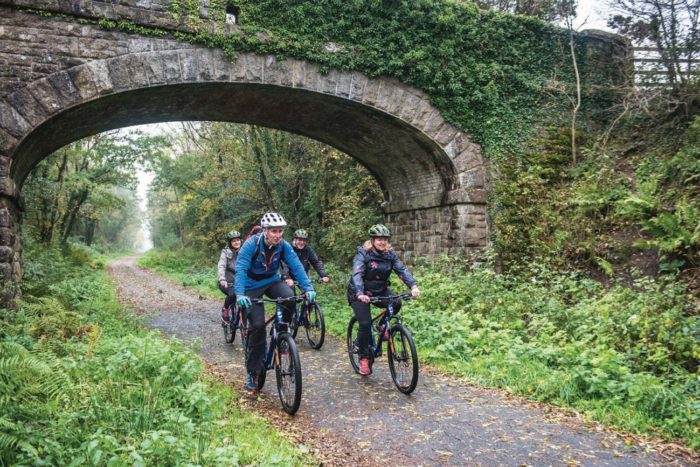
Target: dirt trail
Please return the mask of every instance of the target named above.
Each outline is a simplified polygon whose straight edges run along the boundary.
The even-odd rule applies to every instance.
[[[457,378],[437,374],[428,375],[422,367],[418,387],[411,396],[402,395],[393,387],[385,357],[380,357],[370,378],[361,378],[352,372],[343,343],[339,339],[328,337],[321,351],[312,350],[301,332],[297,340],[303,369],[303,396],[300,410],[295,417],[288,417],[279,406],[274,375],[270,375],[259,399],[243,398],[242,403],[258,410],[275,424],[296,433],[296,438],[320,451],[331,450],[336,454],[324,456],[327,463],[438,465],[607,465],[620,466],[681,463],[635,441],[630,444],[620,437],[602,430],[584,426],[579,420],[558,410],[509,397],[500,391],[477,388]],[[244,375],[243,356],[239,335],[233,345],[224,343],[218,316],[222,301],[205,298],[150,271],[136,266],[134,257],[126,257],[109,264],[109,271],[117,286],[120,300],[149,315],[147,325],[185,341],[199,341],[201,355],[214,371],[227,377],[242,391]]]

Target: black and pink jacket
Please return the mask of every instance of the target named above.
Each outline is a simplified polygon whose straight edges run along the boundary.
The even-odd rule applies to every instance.
[[[349,301],[355,301],[360,294],[380,296],[385,294],[390,284],[390,276],[392,271],[396,273],[409,289],[417,284],[414,278],[393,250],[387,252],[379,253],[373,248],[367,251],[361,245],[354,258],[352,273],[347,292]]]

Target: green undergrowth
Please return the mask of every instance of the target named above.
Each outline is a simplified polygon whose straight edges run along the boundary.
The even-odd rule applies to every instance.
[[[700,357],[700,322],[691,297],[682,284],[671,277],[659,280],[640,278],[631,285],[612,285],[606,288],[578,273],[557,273],[533,263],[527,276],[498,275],[488,266],[473,268],[463,261],[445,258],[433,265],[416,268],[415,273],[423,293],[419,300],[406,303],[401,313],[418,346],[419,358],[451,373],[468,377],[477,385],[504,388],[529,398],[579,410],[589,417],[634,433],[655,434],[667,439],[680,438],[695,450],[700,449],[700,382],[698,368]],[[347,272],[330,266],[332,284],[317,287],[330,333],[344,338],[351,310],[345,297]],[[197,261],[155,260],[187,256],[180,254],[152,252],[149,261],[172,274],[183,274],[195,262],[205,267],[207,259],[200,256]],[[214,258],[210,258],[208,282],[215,281]],[[395,290],[400,290],[399,284],[394,280]]]
[[[176,340],[166,340],[142,326],[141,319],[118,303],[113,287],[104,270],[104,258],[91,256],[89,250],[73,247],[65,255],[53,250],[29,252],[23,302],[19,311],[1,311],[0,355],[0,465],[298,465],[315,463],[299,448],[292,447],[257,416],[237,409],[237,392],[209,378],[196,351]]]
[[[419,300],[407,303],[402,310],[404,321],[414,336],[421,361],[429,362],[451,373],[467,376],[478,385],[504,388],[529,398],[579,410],[591,418],[636,433],[656,434],[667,439],[681,438],[694,449],[700,449],[700,379],[698,371],[700,356],[700,323],[690,297],[682,284],[671,279],[659,282],[643,277],[630,286],[617,285],[607,288],[576,273],[555,273],[531,263],[531,274],[526,277],[498,275],[487,267],[473,269],[454,260],[445,260],[441,264],[415,270],[423,293]],[[328,327],[333,334],[344,337],[351,311],[346,303],[344,283],[335,286],[332,295],[322,297]]]
[[[153,270],[159,273],[183,286],[192,288],[207,296],[214,297],[224,297],[217,285],[217,268],[218,256],[214,258],[203,257],[201,253],[190,249],[170,250],[172,251],[152,249],[147,252],[138,260],[138,264]]]

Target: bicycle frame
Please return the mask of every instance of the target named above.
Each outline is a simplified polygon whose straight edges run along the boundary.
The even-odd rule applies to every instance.
[[[295,303],[295,309],[293,319],[297,326],[303,326],[309,319],[308,311],[309,307],[308,299],[306,297],[304,293],[304,299],[300,307],[296,301]],[[299,282],[295,281],[292,287],[293,292],[296,293],[298,283]],[[322,283],[324,282],[320,279],[312,281],[318,283]]]
[[[277,344],[278,336],[283,333],[289,333],[289,323],[283,321],[283,313],[281,301],[291,300],[295,300],[295,309],[297,302],[302,300],[306,303],[306,295],[297,295],[284,299],[266,299],[262,298],[256,299],[251,299],[252,303],[275,303],[275,314],[265,321],[263,328],[264,329],[272,322],[273,324],[270,329],[269,333],[270,337],[269,342],[266,338],[266,347],[264,359],[265,368],[268,370],[274,369],[275,365],[279,365],[279,357],[277,354]],[[294,315],[291,319],[295,319]]]
[[[390,303],[389,305],[372,319],[372,323],[370,327],[370,334],[371,344],[374,355],[375,358],[381,356],[382,350],[382,344],[384,341],[384,332],[380,333],[377,332],[378,337],[375,343],[375,338],[376,326],[378,325],[385,329],[390,325],[392,319],[400,323],[402,322],[399,316],[394,314],[393,309],[393,304]],[[389,344],[391,347],[393,343],[389,340]],[[380,321],[375,324],[378,319]]]

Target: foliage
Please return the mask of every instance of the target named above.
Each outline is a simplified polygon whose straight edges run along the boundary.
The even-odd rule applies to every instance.
[[[57,151],[33,169],[23,188],[28,207],[26,224],[31,236],[41,243],[49,245],[55,242],[65,246],[71,237],[76,237],[89,246],[95,241],[111,251],[134,248],[140,226],[139,211],[134,191],[137,167],[159,150],[165,144],[161,138],[136,135],[120,135],[116,133],[104,133],[75,142]]]
[[[489,265],[474,267],[467,261],[443,258],[437,264],[416,269],[415,274],[423,292],[419,300],[404,304],[402,315],[417,344],[420,358],[455,373],[469,376],[479,384],[502,387],[538,400],[576,408],[595,418],[631,431],[662,434],[666,437],[681,437],[696,449],[700,448],[699,418],[700,388],[698,381],[700,358],[700,318],[685,288],[673,280],[658,283],[649,279],[640,279],[631,287],[616,285],[608,289],[576,273],[557,273],[537,263],[529,263],[530,277],[495,274]],[[334,334],[344,336],[351,311],[345,297],[345,281],[334,274],[331,295],[323,294],[319,299],[326,313],[326,323]]]
[[[475,3],[481,7],[494,10],[527,16],[531,16],[550,21],[555,21],[574,14],[576,3],[569,0],[477,0]]]
[[[646,70],[652,74],[638,77],[640,83],[654,85],[663,84],[664,102],[672,113],[678,109],[686,116],[692,116],[697,110],[698,103],[697,99],[699,82],[697,67],[691,62],[700,53],[700,3],[696,0],[614,0],[610,2],[616,14],[610,16],[609,25],[632,40],[637,46],[651,46],[657,49],[661,64],[661,70]],[[663,75],[665,79],[659,79],[659,75]]]
[[[322,254],[349,255],[348,239],[358,243],[367,226],[379,218],[378,208],[382,198],[379,188],[367,171],[347,156],[318,142],[288,133],[257,127],[216,123],[210,123],[188,128],[179,144],[180,152],[157,160],[154,166],[155,176],[149,200],[152,232],[155,247],[168,248],[190,245],[216,251],[222,246],[224,233],[234,228],[246,233],[265,211],[274,210],[282,212],[292,230],[303,227],[311,232],[314,244]]]
[[[670,278],[660,282],[647,278],[638,279],[632,286],[617,284],[607,288],[579,273],[553,271],[539,262],[527,264],[529,275],[495,274],[489,262],[476,267],[469,260],[443,257],[434,263],[416,268],[414,272],[423,292],[419,300],[405,303],[401,313],[416,341],[421,361],[428,361],[456,374],[469,376],[478,384],[503,387],[535,399],[582,410],[592,417],[634,432],[661,434],[666,437],[682,437],[696,449],[700,449],[700,434],[697,430],[700,404],[700,318],[692,298],[682,284]],[[352,311],[346,300],[348,272],[331,264],[328,268],[332,282],[319,290],[319,300],[324,310],[328,329],[337,336],[344,337]],[[186,250],[178,253],[151,251],[141,263],[175,279],[184,277],[194,261],[202,268],[209,263],[208,282],[213,284],[215,277],[213,260],[200,253]]]
[[[239,398],[232,390],[206,377],[201,360],[192,349],[175,340],[165,341],[156,332],[147,332],[140,324],[140,318],[125,310],[117,301],[109,280],[98,265],[102,262],[83,249],[68,249],[65,256],[56,250],[30,252],[35,273],[26,281],[24,301],[19,312],[0,311],[0,460],[3,465],[239,465],[303,464],[309,462],[301,452],[291,447],[259,419],[239,410],[234,402]]]

